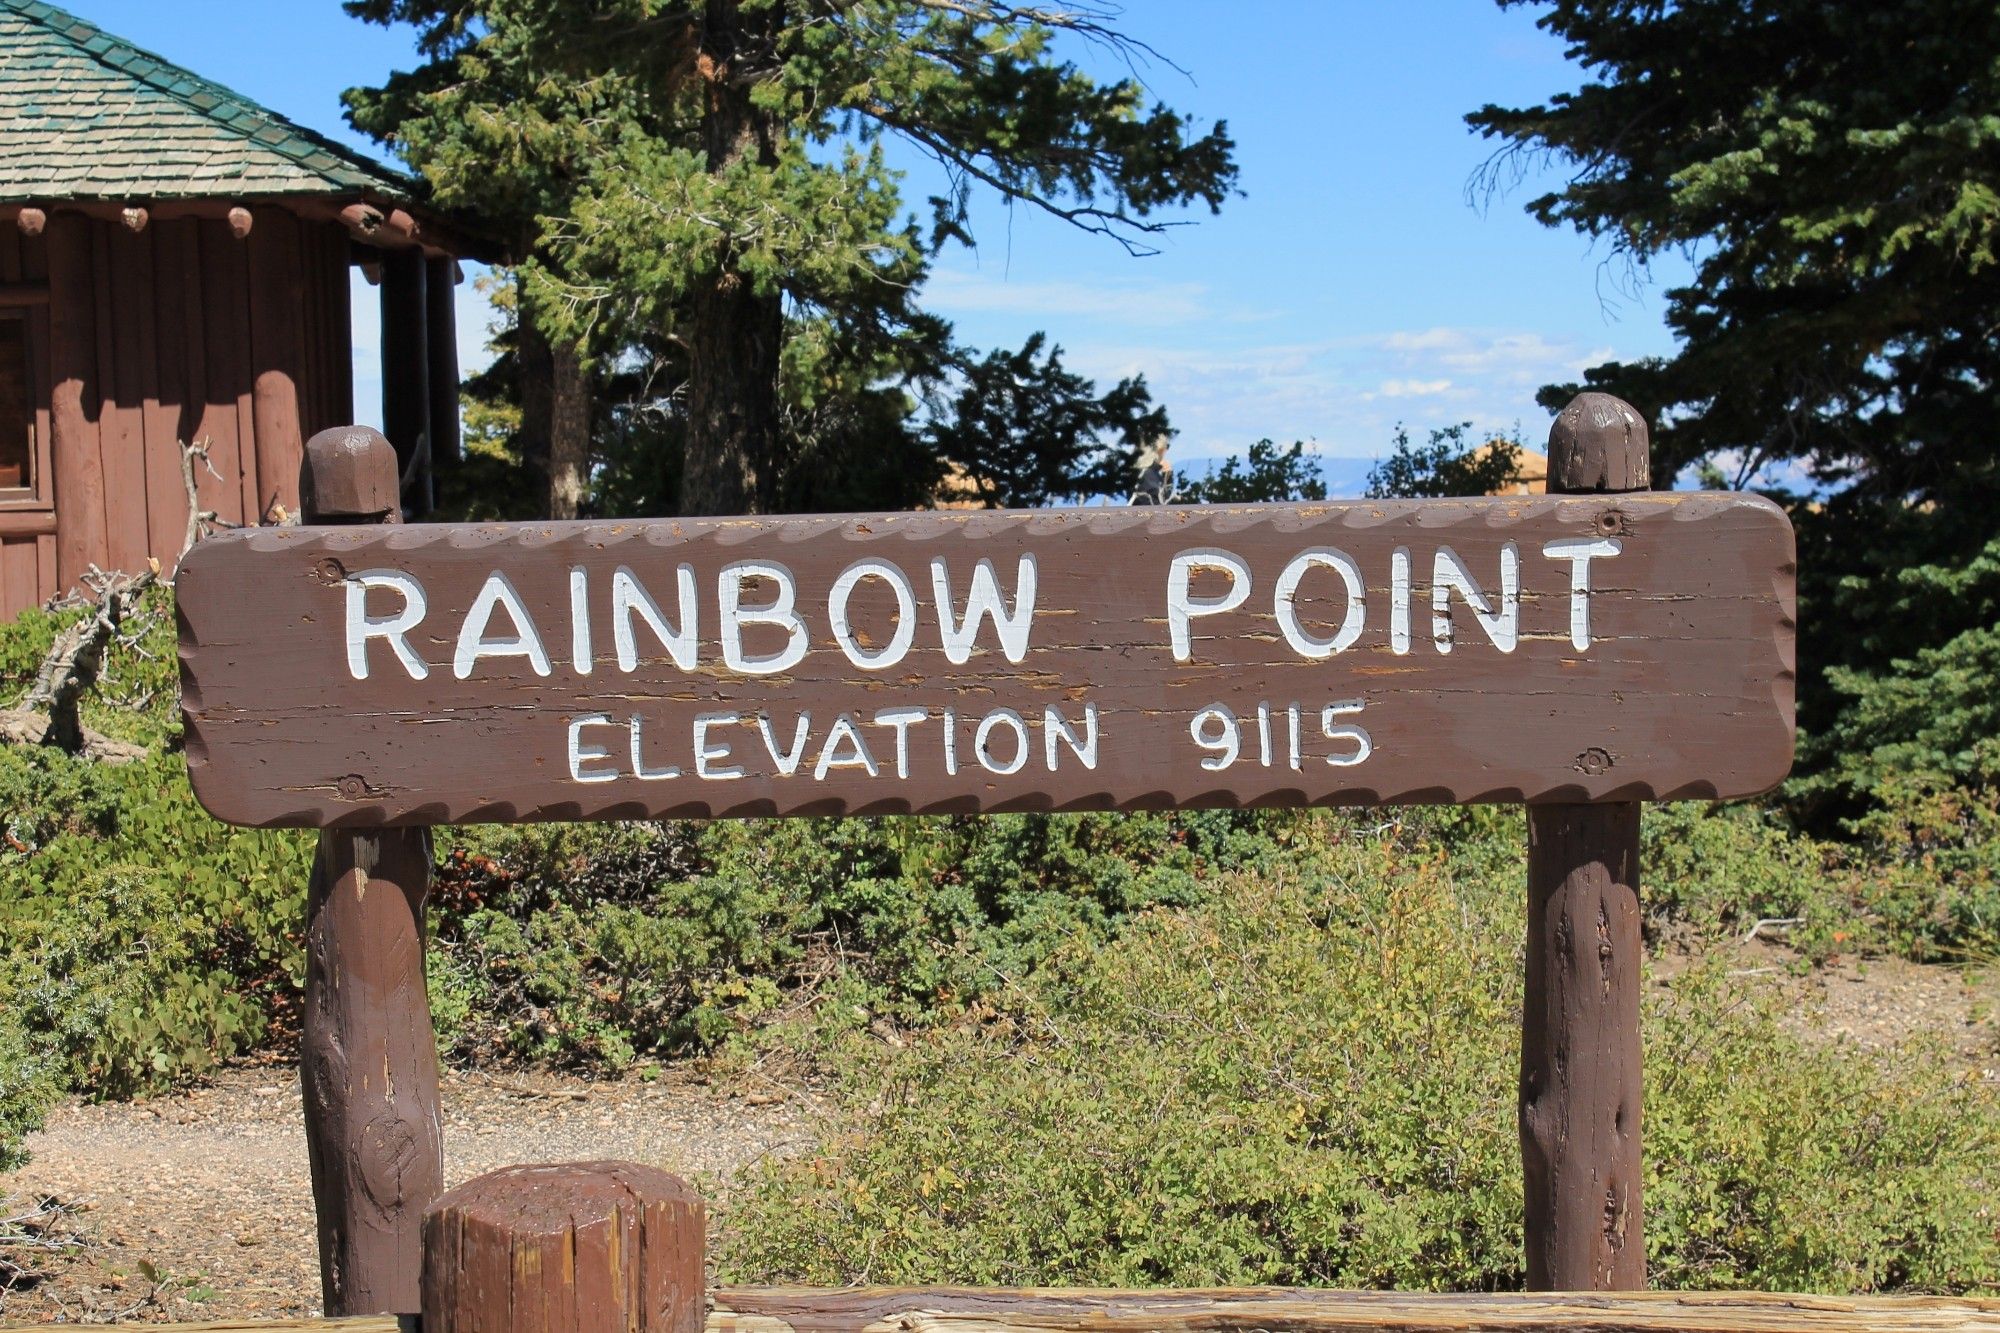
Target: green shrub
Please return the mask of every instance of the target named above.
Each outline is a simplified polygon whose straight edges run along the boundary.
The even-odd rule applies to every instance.
[[[1768,991],[1759,998],[1731,987],[1719,966],[1687,974],[1649,1006],[1646,1025],[1645,1200],[1650,1282],[1665,1288],[1960,1292],[1990,1289],[2000,1278],[2000,1233],[1993,1201],[2000,1188],[2000,1101],[1992,1086],[1961,1072],[1942,1042],[1920,1041],[1882,1055],[1803,1039],[1780,1027],[1780,998]]]
[[[86,700],[85,721],[106,734],[154,747],[155,754],[133,764],[109,765],[77,759],[48,747],[0,746],[0,998],[0,1011],[17,1015],[34,986],[56,983],[93,1013],[99,980],[117,979],[118,998],[83,1032],[64,1038],[59,1080],[98,1095],[122,1095],[173,1084],[262,1041],[271,1013],[296,991],[310,838],[299,834],[234,830],[212,820],[194,802],[176,744],[179,733],[170,593],[149,594],[146,629],[134,647],[117,649],[110,657],[104,691]],[[0,627],[0,696],[18,699],[61,626],[80,614],[31,611]],[[76,941],[94,937],[116,964],[63,976],[55,966]]]
[[[134,616],[123,625],[131,644],[114,646],[107,655],[96,690],[84,694],[81,710],[84,724],[115,738],[156,747],[179,739],[176,627],[171,589],[157,586],[146,591]],[[88,613],[81,608],[55,612],[30,607],[10,621],[0,620],[0,704],[11,707],[26,693],[59,631]]]
[[[1685,803],[1649,807],[1645,815],[1641,900],[1651,931],[1690,927],[1701,934],[1743,934],[1760,919],[1786,919],[1785,939],[1807,960],[1823,961],[1841,953],[1883,952],[1924,960],[1990,957],[2000,950],[2000,789],[1970,787],[1933,775],[1885,775],[1875,789],[1876,803],[1850,824],[1851,842],[1822,841],[1792,829],[1779,809],[1747,804],[1720,806]]]
[[[150,957],[161,974],[138,1011],[126,1010],[104,1029],[102,1051],[83,1065],[91,1092],[118,1094],[158,1087],[196,1073],[261,1041],[270,1011],[297,990],[310,840],[297,834],[232,829],[214,821],[192,801],[180,755],[164,754],[122,767],[91,763],[45,748],[0,748],[0,813],[6,832],[0,861],[0,957],[17,952],[32,958],[63,930],[74,905],[115,889],[127,896],[119,929],[142,936],[186,938],[186,949]]]
[[[1463,889],[1435,843],[1344,838],[1325,854],[1322,872],[1237,878],[1204,909],[1154,912],[1128,927],[1114,949],[1073,948],[1039,981],[1005,992],[997,1017],[950,1028],[902,1059],[857,1037],[836,1058],[849,1117],[820,1154],[773,1168],[732,1216],[726,1263],[735,1274],[760,1280],[1184,1285],[1307,1284],[1429,1286],[1518,1284],[1518,1240],[1508,1231],[1520,1208],[1509,1048],[1517,1021],[1521,894]]]
[[[993,997],[995,1008],[895,1052],[852,1032],[833,1048],[841,1115],[817,1152],[766,1168],[727,1225],[725,1269],[740,1281],[1193,1285],[1267,1283],[1406,1288],[1512,1288],[1522,1285],[1518,1141],[1514,1130],[1523,897],[1512,877],[1463,876],[1433,836],[1341,837],[1302,870],[1237,877],[1198,908],[1148,912],[1110,947],[1068,949],[1036,978]],[[1993,1093],[1918,1055],[1878,1063],[1785,1036],[1774,1019],[1699,970],[1648,1011],[1648,1239],[1655,1280],[1667,1285],[1966,1290],[2000,1279],[2000,1250],[1990,1206],[2000,1126]]]
[[[222,979],[200,968],[201,926],[177,913],[171,892],[155,879],[113,871],[61,903],[33,935],[31,947],[0,951],[0,993],[9,1001],[0,1011],[0,1170],[20,1163],[20,1137],[38,1125],[44,1108],[75,1084],[120,1093],[185,1072],[190,1045],[210,1054],[225,1043],[221,1033],[244,1002],[228,995]]]
[[[1856,899],[1854,877],[1847,868],[1848,850],[1794,832],[1779,813],[1767,807],[1684,802],[1648,807],[1643,818],[1641,905],[1652,935],[1687,927],[1701,935],[1743,935],[1761,919],[1792,921],[1785,938],[1809,957],[1822,958],[1888,941],[1871,930]]]
[[[442,1038],[460,1059],[496,1054],[573,1065],[621,1067],[637,1056],[707,1048],[770,1012],[802,985],[839,974],[872,1004],[914,1020],[949,1011],[1033,968],[1068,941],[1103,939],[1136,911],[1201,900],[1216,875],[1280,857],[1295,818],[1256,812],[1207,812],[1183,815],[858,819],[460,830],[452,836],[434,896]]]
[[[1862,910],[1903,953],[1919,959],[1990,959],[2000,956],[2000,784],[1975,785],[1941,775],[1917,773],[1886,776],[1875,789],[1878,804],[1850,823],[1850,831],[1859,839],[1869,872],[1860,889]]]

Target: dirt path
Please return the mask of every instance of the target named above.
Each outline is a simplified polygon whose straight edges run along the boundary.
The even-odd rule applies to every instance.
[[[0,1295],[0,1319],[6,1322],[266,1318],[317,1314],[319,1285],[298,1078],[287,1066],[232,1068],[208,1086],[149,1102],[62,1106],[29,1142],[34,1159],[18,1173],[0,1177],[1,1216],[15,1213],[44,1193],[80,1211],[64,1220],[92,1242],[86,1252],[50,1265],[55,1277],[28,1291]],[[650,1081],[599,1082],[535,1075],[491,1079],[449,1074],[443,1090],[447,1185],[514,1162],[616,1158],[658,1165],[695,1180],[713,1197],[745,1166],[771,1153],[789,1151],[808,1140],[814,1109],[806,1095],[757,1085],[750,1090],[716,1088],[685,1072]]]
[[[1774,990],[1786,1005],[1788,1027],[1819,1040],[1850,1043],[1864,1051],[1879,1050],[1920,1037],[1941,1039],[1971,1076],[2000,1084],[2000,967],[1973,968],[1915,963],[1900,959],[1843,959],[1825,966],[1802,970],[1794,953],[1781,945],[1758,940],[1710,945],[1705,958],[1717,956],[1733,981],[1748,988]],[[1693,964],[1691,955],[1670,951],[1649,961],[1649,976],[1656,986]]]

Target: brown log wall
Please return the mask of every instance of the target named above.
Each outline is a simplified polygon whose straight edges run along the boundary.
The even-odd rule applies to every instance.
[[[0,509],[0,615],[10,615],[18,609],[44,601],[56,592],[56,556],[54,515],[31,506]],[[35,432],[38,447],[37,469],[45,473],[50,465],[50,368],[46,350],[51,340],[48,305],[39,303],[28,310],[29,341],[40,353],[32,357],[28,373],[37,406]],[[0,227],[0,286],[46,285],[48,252],[44,237],[26,238],[15,227]]]
[[[277,506],[296,512],[298,471],[305,437],[353,418],[348,236],[337,223],[302,219],[281,209],[258,209],[249,237],[237,239],[223,218],[154,219],[137,233],[115,221],[53,210],[39,237],[0,225],[0,282],[47,282],[50,301],[35,314],[31,352],[41,393],[37,437],[50,442],[54,510],[0,509],[0,619],[75,585],[89,565],[133,570],[152,557],[171,565],[185,536],[186,502],[180,471],[180,442],[208,438],[217,479],[197,472],[202,504],[228,522],[254,521]]]

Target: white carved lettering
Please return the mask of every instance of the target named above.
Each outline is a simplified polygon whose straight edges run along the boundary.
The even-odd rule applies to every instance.
[[[676,667],[683,671],[693,671],[697,664],[697,610],[695,573],[691,565],[680,564],[676,572],[679,625],[670,625],[647,590],[628,567],[620,566],[614,572],[612,582],[612,626],[618,669],[628,674],[636,670],[640,662],[633,625],[634,614],[644,621],[666,650]]]
[[[796,586],[789,568],[775,562],[751,560],[733,563],[724,567],[717,578],[722,650],[725,665],[731,670],[750,675],[769,675],[789,670],[803,660],[808,650],[807,628],[795,610]],[[768,625],[784,627],[787,635],[787,646],[775,653],[752,657],[743,652],[742,627],[746,625]],[[746,583],[759,579],[771,581],[777,589],[773,602],[761,607],[743,607],[741,600]]]
[[[1177,553],[1170,563],[1166,596],[1171,648],[1176,662],[1191,660],[1191,619],[1219,614],[1241,607],[1251,592],[1251,576],[1247,564],[1234,553],[1214,548],[1196,548]],[[1198,569],[1220,571],[1230,578],[1228,591],[1213,597],[1195,597],[1191,591],[1193,572]]]
[[[415,578],[398,570],[376,569],[350,574],[345,581],[345,636],[347,663],[352,679],[363,680],[369,677],[367,640],[378,637],[387,642],[412,679],[423,680],[430,674],[428,664],[416,653],[407,640],[407,635],[423,620],[428,606],[424,589]],[[365,608],[368,590],[382,587],[402,594],[403,606],[389,616],[370,616]]]
[[[1314,548],[1296,554],[1279,575],[1274,590],[1275,614],[1287,644],[1301,656],[1316,660],[1330,657],[1355,644],[1364,629],[1365,589],[1359,566],[1349,554],[1332,548]],[[1296,601],[1299,585],[1305,574],[1314,567],[1333,569],[1339,574],[1344,586],[1345,606],[1339,630],[1329,639],[1321,640],[1308,635],[1300,624]]]
[[[1519,555],[1518,544],[1508,541],[1501,548],[1500,571],[1500,607],[1496,611],[1457,553],[1449,546],[1440,547],[1435,555],[1432,591],[1433,639],[1439,654],[1451,653],[1453,645],[1453,627],[1449,604],[1451,591],[1458,591],[1493,644],[1503,652],[1512,652],[1518,643],[1520,600]]]
[[[1006,609],[991,560],[981,559],[975,565],[962,616],[955,617],[948,565],[942,557],[931,561],[932,588],[939,619],[942,642],[947,659],[956,666],[970,661],[982,619],[991,618],[1004,656],[1011,663],[1020,663],[1027,653],[1037,591],[1037,566],[1033,554],[1019,556],[1013,609]]]
[[[466,680],[479,660],[486,658],[525,657],[536,675],[545,677],[551,674],[550,660],[534,625],[517,591],[504,573],[493,572],[486,580],[462,623],[456,644],[453,671],[456,678]],[[488,638],[487,632],[493,613],[503,608],[513,623],[514,634],[501,638]]]

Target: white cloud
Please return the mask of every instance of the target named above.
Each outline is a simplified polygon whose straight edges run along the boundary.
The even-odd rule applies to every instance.
[[[1226,316],[1214,309],[1207,286],[1197,283],[1160,283],[1141,280],[1098,279],[1086,282],[1014,281],[973,270],[941,268],[933,272],[923,289],[923,305],[948,318],[972,314],[1016,314],[1034,317],[1061,316],[1065,323],[1077,319],[1105,319],[1125,326],[1176,327]]]
[[[1468,419],[1480,430],[1509,430],[1517,421],[1532,439],[1548,418],[1534,398],[1541,385],[1575,377],[1586,367],[1615,355],[1612,349],[1567,343],[1527,330],[1440,327],[1386,332],[1312,342],[1249,344],[1222,341],[1191,347],[1172,342],[1104,344],[1081,340],[1071,343],[1071,365],[1101,382],[1141,373],[1180,431],[1173,454],[1183,464],[1240,452],[1256,439],[1316,440],[1328,459],[1364,459],[1382,456],[1399,421],[1415,432]]]
[[[1422,331],[1407,331],[1391,333],[1381,340],[1383,346],[1400,351],[1426,351],[1459,345],[1465,336],[1463,330],[1448,328],[1434,328]]]
[[[1454,387],[1451,379],[1437,379],[1425,380],[1396,378],[1383,381],[1376,390],[1374,396],[1391,398],[1412,397],[1437,397]]]

